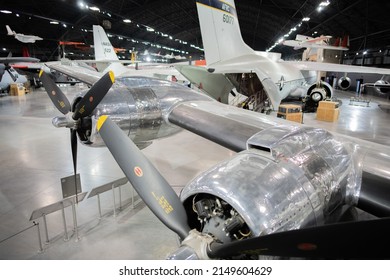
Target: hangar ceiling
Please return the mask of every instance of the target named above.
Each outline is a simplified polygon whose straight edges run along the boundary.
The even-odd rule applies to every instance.
[[[196,8],[196,0],[87,0],[83,1],[73,0],[43,0],[15,1],[5,0],[0,6],[0,10],[9,10],[10,14],[0,13],[0,48],[1,56],[6,56],[10,50],[14,56],[21,55],[23,46],[28,48],[30,55],[35,56],[44,61],[57,59],[59,52],[59,41],[81,42],[86,45],[81,47],[69,46],[65,47],[69,57],[79,58],[90,56],[92,52],[89,46],[93,45],[92,25],[97,24],[103,25],[108,33],[112,35],[110,39],[114,47],[126,49],[122,57],[129,57],[129,50],[135,50],[140,53],[145,51],[163,54],[190,55],[198,59],[202,54],[202,42]],[[269,48],[292,28],[301,22],[303,17],[310,17],[309,22],[304,22],[299,29],[287,39],[294,39],[297,33],[311,36],[315,32],[319,35],[332,35],[333,37],[350,36],[350,51],[354,53],[365,50],[385,48],[390,45],[390,22],[387,18],[390,10],[390,2],[361,0],[329,0],[330,4],[320,12],[316,11],[321,0],[296,0],[292,1],[278,0],[236,0],[236,7],[244,40],[249,45],[256,50],[265,50]],[[5,27],[7,23],[17,33],[37,35],[45,39],[32,44],[24,44],[7,35]],[[278,45],[272,51],[281,52],[286,58],[297,52],[288,47]],[[53,20],[60,24],[49,24]],[[128,19],[132,21],[127,23],[123,19]]]

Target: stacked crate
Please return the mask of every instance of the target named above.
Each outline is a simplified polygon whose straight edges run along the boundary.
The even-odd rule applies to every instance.
[[[317,120],[330,122],[334,122],[338,120],[339,116],[339,113],[338,102],[328,101],[320,101],[317,110]]]
[[[301,123],[302,123],[302,116],[303,118],[302,112],[302,108],[300,105],[290,104],[281,104],[278,109],[277,117],[296,122]]]

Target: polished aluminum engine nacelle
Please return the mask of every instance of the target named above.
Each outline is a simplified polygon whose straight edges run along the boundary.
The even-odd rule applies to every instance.
[[[212,196],[229,204],[240,216],[244,220],[250,231],[252,236],[256,236],[305,227],[323,224],[340,205],[356,203],[357,192],[359,191],[359,180],[353,180],[358,165],[354,159],[350,150],[353,146],[349,147],[335,140],[327,131],[320,129],[289,126],[280,126],[266,129],[256,134],[248,140],[247,145],[248,149],[219,164],[197,177],[182,190],[181,197],[189,218],[189,224],[201,230],[207,226],[200,223],[199,215],[194,206],[195,201]],[[208,232],[217,237],[222,235],[217,231],[221,231],[220,227],[214,226],[214,233],[208,228]],[[226,231],[226,227],[222,227],[222,231]]]
[[[349,77],[345,76],[341,77],[338,81],[338,87],[342,90],[348,90],[351,85],[351,79]]]
[[[104,146],[104,143],[96,129],[97,120],[102,115],[108,115],[133,141],[139,148],[143,148],[151,144],[152,140],[172,135],[182,130],[178,127],[170,124],[166,121],[167,115],[176,103],[185,101],[200,100],[213,100],[201,93],[184,86],[163,80],[140,77],[126,77],[124,78],[118,78],[116,82],[95,110],[91,118],[90,124],[85,128],[90,130],[88,137],[83,143],[92,146]]]

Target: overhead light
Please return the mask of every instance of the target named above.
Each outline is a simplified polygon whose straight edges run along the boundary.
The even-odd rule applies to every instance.
[[[302,22],[306,22],[310,20],[310,17],[304,17],[302,20]]]
[[[129,19],[123,19],[123,22],[127,23],[131,23],[131,20]]]
[[[6,48],[2,48],[3,52],[4,51],[8,50]]]
[[[331,3],[328,1],[324,1],[320,3],[319,6],[320,7],[326,7]]]
[[[150,27],[149,27],[148,26],[146,30],[150,32],[156,31],[152,28]]]
[[[89,9],[93,11],[97,11],[100,12],[100,9],[98,7],[94,6],[93,7],[89,7]]]
[[[78,6],[82,9],[86,8],[86,4],[85,6],[84,2],[80,1],[78,2]]]
[[[60,23],[57,21],[50,21],[50,24],[58,25]]]
[[[363,55],[366,55],[367,53],[367,51],[365,51],[364,50]]]
[[[12,14],[12,12],[8,10],[0,10],[1,13],[8,14]]]
[[[68,26],[64,23],[61,25],[66,28]]]
[[[20,17],[20,15],[18,14],[16,14],[16,17]]]

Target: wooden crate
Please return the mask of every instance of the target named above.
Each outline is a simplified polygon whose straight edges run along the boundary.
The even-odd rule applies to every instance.
[[[338,108],[334,109],[322,108],[318,107],[317,110],[317,120],[331,122],[335,122],[338,120],[339,116],[339,110]]]
[[[277,117],[296,122],[301,123],[302,123],[302,118],[303,116],[302,112],[302,108],[300,105],[290,104],[281,104],[278,109]]]

